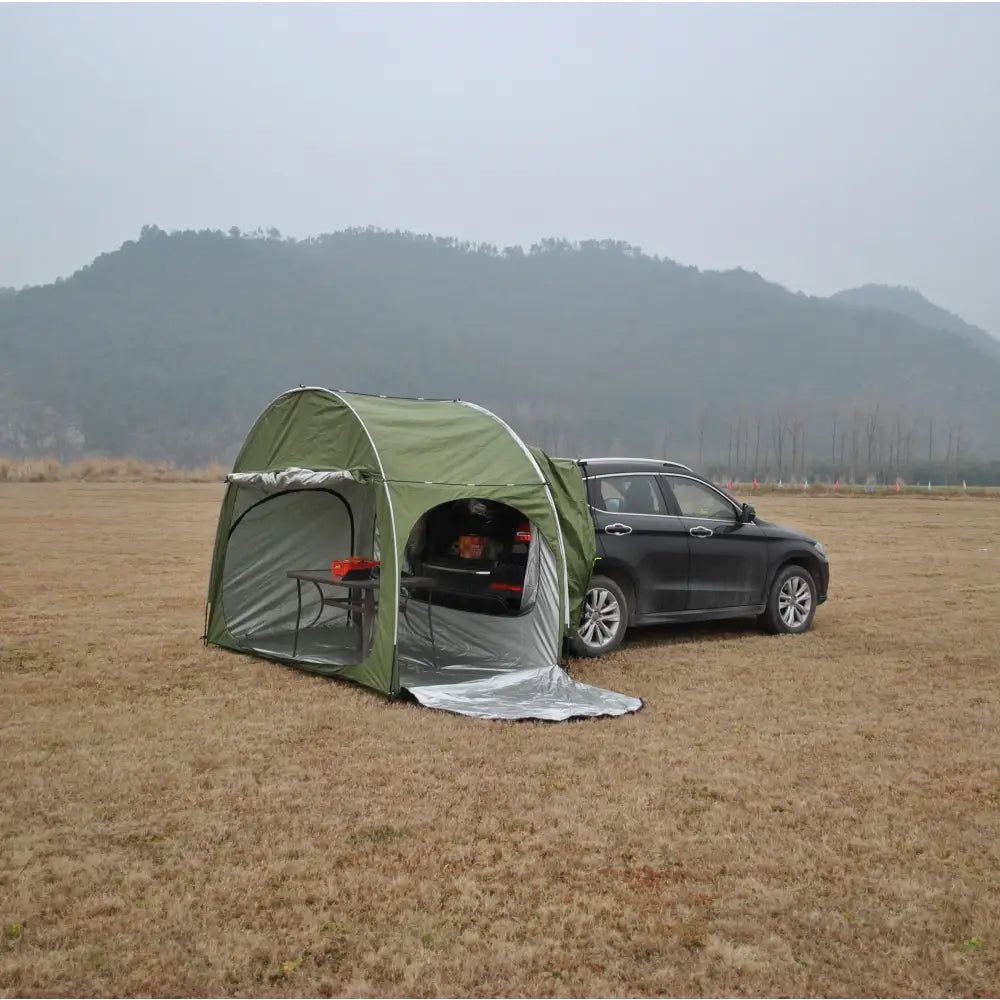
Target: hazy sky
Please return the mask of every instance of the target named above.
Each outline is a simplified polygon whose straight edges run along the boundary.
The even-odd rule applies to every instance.
[[[134,238],[145,222],[167,229],[274,226],[297,237],[366,223],[510,245],[549,236],[622,239],[700,268],[746,267],[794,289],[823,294],[868,281],[913,285],[933,300],[1000,335],[1000,5],[517,5],[86,6],[6,5],[0,15],[0,286],[47,282]]]

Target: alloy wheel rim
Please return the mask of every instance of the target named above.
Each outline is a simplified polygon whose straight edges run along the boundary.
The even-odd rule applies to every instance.
[[[778,603],[779,615],[786,626],[792,629],[799,629],[805,624],[812,607],[812,593],[808,583],[803,577],[795,575],[791,577],[784,582],[779,592]]]
[[[621,610],[618,600],[612,592],[602,587],[588,591],[584,607],[583,618],[578,634],[583,642],[590,648],[602,648],[610,643],[617,633],[621,620]]]

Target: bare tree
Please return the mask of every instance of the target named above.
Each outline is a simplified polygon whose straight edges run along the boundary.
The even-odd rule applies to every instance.
[[[759,473],[760,467],[760,449],[761,437],[762,413],[758,408],[756,419],[756,436],[754,466],[754,474],[755,479]]]
[[[860,454],[859,448],[862,430],[861,429],[863,418],[863,414],[859,407],[855,407],[852,413],[851,434],[851,465],[848,478],[852,482],[856,482],[858,478]]]
[[[879,405],[876,401],[867,412],[864,419],[864,428],[867,444],[867,467],[866,472],[870,473],[877,458],[877,436],[879,428]]]
[[[704,407],[699,414],[697,422],[698,465],[699,469],[703,468],[703,460],[704,442],[709,416],[709,411],[707,407]]]
[[[831,438],[831,472],[834,471],[837,465],[837,438],[839,423],[839,411],[835,408],[832,415]]]
[[[801,409],[797,408],[789,414],[789,428],[791,433],[792,457],[791,472],[793,476],[797,474],[804,474],[805,466],[805,444],[806,422]]]
[[[777,466],[777,476],[780,481],[783,477],[784,461],[789,433],[789,415],[783,410],[777,412],[772,420],[772,438]]]
[[[902,408],[897,408],[895,416],[895,426],[894,431],[895,443],[895,462],[889,464],[892,466],[894,476],[899,476],[903,462],[902,461],[904,441],[904,419]]]

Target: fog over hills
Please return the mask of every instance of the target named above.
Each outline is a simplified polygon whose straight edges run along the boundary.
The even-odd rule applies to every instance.
[[[460,397],[486,404],[508,418],[526,438],[559,453],[650,453],[761,476],[899,474],[921,460],[951,461],[1000,455],[1000,342],[910,290],[869,285],[822,298],[792,293],[748,270],[701,271],[614,241],[545,240],[531,247],[500,247],[408,233],[356,228],[305,240],[284,239],[276,230],[173,232],[146,225],[139,236],[57,283],[0,293],[0,452],[9,455],[107,453],[183,463],[230,462],[252,419],[276,394],[301,383],[397,395]]]

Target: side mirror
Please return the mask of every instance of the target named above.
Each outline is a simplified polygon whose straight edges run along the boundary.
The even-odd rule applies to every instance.
[[[756,509],[751,505],[744,502],[741,506],[741,517],[740,519],[742,523],[752,523],[756,516]]]

